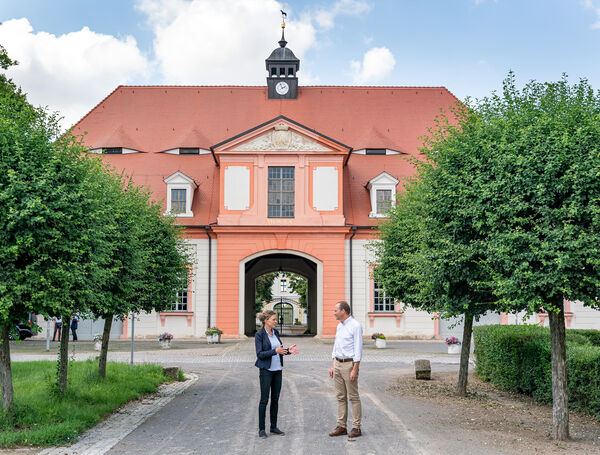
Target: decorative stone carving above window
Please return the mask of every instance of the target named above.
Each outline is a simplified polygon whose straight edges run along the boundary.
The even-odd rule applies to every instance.
[[[177,172],[164,179],[164,181],[167,185],[167,209],[165,214],[170,214],[179,217],[193,217],[194,215],[191,209],[193,200],[194,192],[197,186],[193,179],[187,176],[178,170]]]
[[[370,191],[371,211],[368,217],[386,217],[388,209],[395,205],[396,197],[396,187],[399,182],[400,181],[386,172],[382,172],[367,183],[366,187]]]
[[[233,151],[326,151],[332,150],[310,139],[291,130],[285,125],[276,125],[273,129],[266,133],[234,148]]]

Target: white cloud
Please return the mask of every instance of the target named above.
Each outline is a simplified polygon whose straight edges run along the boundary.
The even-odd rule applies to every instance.
[[[98,33],[84,26],[81,30],[57,35],[34,29],[26,18],[7,20],[0,25],[0,42],[7,50],[10,57],[19,61],[19,65],[9,69],[8,74],[28,95],[33,104],[47,106],[64,116],[63,126],[68,127],[78,120],[120,84],[217,84],[264,85],[267,73],[263,62],[278,45],[281,2],[270,0],[136,0],[136,6],[145,16],[154,35],[152,56],[143,55],[132,36],[115,36]],[[289,15],[285,32],[291,48],[301,61],[300,82],[305,85],[319,83],[319,78],[312,67],[310,57],[305,57],[309,50],[319,47],[328,31],[341,15],[358,15],[369,11],[371,7],[364,0],[338,0],[318,12],[308,9],[294,11],[293,7],[285,9]],[[363,78],[370,78],[369,62],[359,68]]]
[[[315,18],[318,25],[325,29],[333,28],[336,17],[341,14],[348,15],[359,15],[370,11],[371,7],[367,2],[358,0],[339,0],[329,9],[322,9],[317,12]]]
[[[11,58],[18,61],[19,65],[10,68],[7,73],[28,95],[29,101],[36,105],[48,106],[52,111],[57,110],[64,117],[63,126],[67,127],[73,124],[119,84],[128,83],[148,70],[148,61],[141,53],[134,38],[130,36],[119,39],[112,36],[96,33],[85,27],[78,31],[57,36],[43,32],[35,32],[26,18],[5,21],[0,26],[0,41]]]
[[[265,85],[266,69],[261,63],[277,45],[281,35],[277,25],[281,20],[280,12],[281,4],[275,0],[230,0],[217,2],[209,0],[138,0],[136,6],[146,14],[155,36],[153,45],[157,65],[165,82],[177,84],[218,84]],[[289,10],[290,19],[285,27],[286,39],[290,41],[290,47],[298,58],[302,59],[303,55],[316,42],[316,30],[309,18],[303,15],[296,20]],[[299,77],[303,83],[307,81],[301,70]]]
[[[596,17],[596,22],[593,23],[590,27],[593,29],[600,29],[600,6],[596,5],[592,0],[583,0],[582,3],[585,9],[591,10],[595,15]]]
[[[370,49],[364,54],[362,62],[358,61],[351,61],[350,65],[353,76],[353,80],[355,84],[373,83],[381,80],[390,75],[394,68],[396,63],[395,59],[391,51],[385,47],[376,47]]]

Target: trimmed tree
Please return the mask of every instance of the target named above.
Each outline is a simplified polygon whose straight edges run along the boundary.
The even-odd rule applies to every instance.
[[[378,264],[374,271],[377,280],[382,283],[388,295],[416,309],[437,313],[440,318],[463,317],[464,323],[460,365],[457,386],[457,394],[463,396],[467,394],[468,371],[473,321],[495,307],[489,288],[481,285],[487,270],[481,266],[482,242],[472,223],[470,208],[462,187],[468,183],[455,172],[462,165],[445,151],[448,143],[438,140],[435,154],[425,150],[429,159],[426,163],[418,163],[418,178],[407,184],[390,216],[390,221],[380,225],[380,242],[373,243]],[[446,127],[455,128],[451,124],[444,122]]]
[[[599,308],[600,268],[600,94],[594,91],[585,80],[570,86],[565,75],[561,81],[548,83],[530,82],[521,91],[515,87],[514,74],[505,79],[502,93],[483,99],[473,106],[486,137],[482,145],[490,150],[482,164],[477,184],[480,189],[477,218],[481,233],[486,235],[487,259],[493,278],[490,283],[504,308],[515,310],[526,308],[530,314],[543,308],[549,314],[552,354],[553,438],[561,440],[569,438],[564,309],[563,299],[578,300],[591,307]]]
[[[163,217],[161,205],[152,200],[149,192],[131,183],[118,179],[111,183],[108,193],[113,200],[115,227],[113,240],[115,253],[110,263],[111,278],[107,280],[103,289],[104,298],[93,306],[91,310],[95,316],[104,318],[104,325],[98,371],[101,377],[105,377],[108,347],[113,318],[122,319],[130,312],[136,313],[167,310],[174,301],[177,291],[181,290],[183,282],[187,282],[191,261],[179,228],[171,217]]]
[[[81,155],[82,148],[69,134],[58,138],[59,129],[56,117],[30,105],[19,89],[9,80],[0,76],[0,207],[0,283],[0,322],[3,338],[0,359],[2,383],[3,409],[9,410],[13,407],[9,349],[7,335],[10,328],[30,312],[46,316],[62,314],[66,326],[73,311],[83,309],[94,299],[106,273],[103,267],[110,255],[104,227],[108,211],[103,202],[96,197],[100,189],[102,170],[99,162]],[[62,359],[58,385],[63,392],[66,388],[67,361],[65,356],[68,336],[61,341]]]

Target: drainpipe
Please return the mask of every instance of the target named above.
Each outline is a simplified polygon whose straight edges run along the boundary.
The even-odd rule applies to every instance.
[[[352,240],[355,235],[357,230],[357,226],[352,226],[352,234],[350,238],[349,239],[349,245],[350,267],[350,303],[349,301],[350,307],[351,312],[352,314],[353,298],[353,255]]]
[[[211,325],[211,268],[212,242],[212,238],[210,235],[210,226],[205,226],[205,228],[209,243],[208,244],[208,302],[207,325],[207,330]]]

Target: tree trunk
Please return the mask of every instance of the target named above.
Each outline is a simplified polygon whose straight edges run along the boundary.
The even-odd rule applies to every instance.
[[[2,410],[8,413],[12,412],[14,408],[14,396],[12,378],[11,362],[10,358],[9,331],[9,327],[3,324],[0,328],[0,385],[2,396]]]
[[[58,384],[59,390],[62,394],[66,393],[68,380],[68,351],[69,337],[70,319],[70,315],[63,316],[62,319],[63,322],[60,342],[59,359],[59,371]]]
[[[106,374],[107,353],[108,349],[110,333],[112,325],[113,319],[113,315],[109,315],[105,317],[103,336],[102,334],[102,344],[99,359],[99,367],[98,372],[101,378],[105,378]]]
[[[564,307],[561,299],[559,307],[560,311],[548,311],[549,317],[551,337],[552,379],[553,411],[553,438],[557,440],[567,440],[569,437],[569,421],[568,404],[567,381],[566,356]]]
[[[471,341],[474,316],[465,313],[464,318],[464,325],[461,353],[457,391],[458,396],[466,396],[467,392],[468,374]]]

